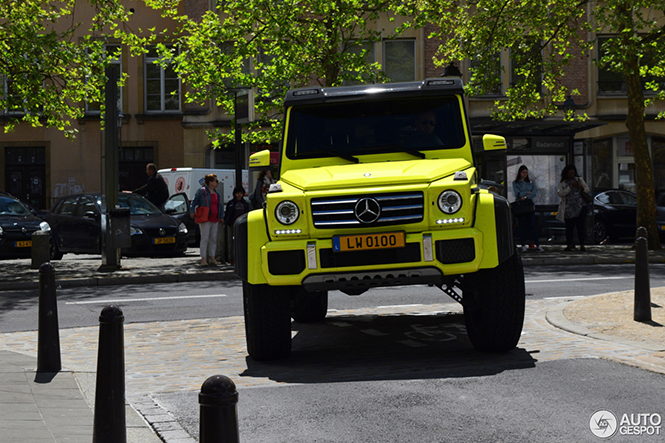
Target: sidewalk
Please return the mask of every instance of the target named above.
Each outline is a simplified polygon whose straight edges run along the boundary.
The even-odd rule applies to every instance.
[[[125,331],[126,341],[140,344],[142,348],[133,355],[127,355],[127,396],[130,400],[126,405],[128,443],[191,443],[195,442],[164,410],[150,400],[149,394],[156,391],[197,390],[208,374],[220,373],[219,363],[239,365],[244,363],[245,352],[241,318],[229,318],[179,322],[127,325]],[[68,350],[76,347],[76,355],[71,351],[63,355],[63,370],[55,374],[36,373],[36,333],[0,334],[9,337],[0,341],[0,432],[3,443],[91,442],[96,364],[96,332],[93,327],[61,331],[61,340]],[[641,358],[635,364],[648,370],[665,373],[665,303],[665,288],[651,289],[653,321],[646,324],[632,321],[632,292],[601,295],[554,305],[544,316],[549,324],[577,335],[614,343],[624,348],[636,349]],[[53,262],[58,287],[101,286],[105,285],[234,279],[231,265],[199,267],[198,250],[191,250],[183,257],[154,259],[148,258],[122,258],[122,268],[112,273],[98,271],[102,260],[97,256],[66,255],[64,260]],[[563,246],[547,246],[545,252],[529,251],[521,254],[525,266],[542,265],[571,265],[633,263],[636,255],[628,245],[587,247],[587,252],[563,252]],[[192,359],[207,351],[185,340],[199,340],[203,329],[224,337],[225,345],[207,368],[204,363],[194,364],[189,373],[181,371],[176,362],[162,359],[174,350],[165,345],[181,340],[178,346]],[[39,269],[30,269],[30,259],[0,261],[0,290],[38,289]],[[160,375],[143,373],[136,370],[139,361],[154,358],[151,354],[161,354]],[[665,263],[665,252],[650,252],[650,263]],[[462,311],[457,304],[436,307],[456,314]],[[244,382],[258,384],[267,382],[260,378]],[[243,368],[232,366],[236,373],[242,372]]]

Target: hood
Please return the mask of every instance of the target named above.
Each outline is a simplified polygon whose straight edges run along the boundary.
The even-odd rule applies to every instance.
[[[365,163],[290,170],[282,174],[280,180],[298,188],[309,191],[343,187],[348,188],[359,187],[429,183],[453,174],[457,171],[465,170],[472,166],[470,161],[459,159],[436,159],[388,162]]]
[[[5,229],[16,229],[20,230],[21,227],[25,227],[32,230],[40,230],[40,224],[43,220],[40,219],[31,215],[21,216],[16,216],[2,215],[0,218],[0,225]]]

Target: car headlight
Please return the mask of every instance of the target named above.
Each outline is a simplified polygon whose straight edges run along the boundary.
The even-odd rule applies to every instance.
[[[131,236],[136,235],[143,235],[143,231],[138,228],[132,227],[130,227],[130,234]]]
[[[275,210],[275,215],[278,221],[282,224],[286,225],[290,225],[294,223],[299,217],[299,211],[298,207],[294,202],[286,200],[278,204]]]
[[[42,231],[49,232],[51,231],[50,225],[45,221],[44,221],[40,223],[40,228]]]
[[[183,234],[187,234],[188,232],[188,230],[184,223],[180,223],[179,227],[178,228],[178,232]]]
[[[2,227],[0,227],[0,235],[3,235],[4,231]]]
[[[441,211],[447,214],[453,214],[457,212],[461,208],[462,204],[462,199],[459,193],[455,191],[451,190],[446,190],[439,195],[438,201],[438,205]]]

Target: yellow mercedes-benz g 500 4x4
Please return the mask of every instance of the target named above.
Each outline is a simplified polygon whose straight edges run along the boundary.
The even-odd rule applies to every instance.
[[[287,357],[291,349],[291,318],[298,322],[315,322],[325,319],[330,289],[357,296],[370,289],[396,285],[435,285],[462,304],[468,337],[477,350],[501,353],[515,348],[522,330],[525,302],[523,267],[513,243],[510,206],[504,198],[480,188],[464,101],[462,83],[459,79],[438,78],[415,82],[341,87],[311,87],[288,91],[285,101],[284,132],[280,152],[280,180],[271,186],[262,210],[255,210],[239,218],[235,225],[236,247],[235,272],[243,281],[244,310],[248,353],[256,361]],[[483,150],[506,149],[504,137],[484,135]],[[263,151],[250,156],[250,168],[268,167],[270,152]]]

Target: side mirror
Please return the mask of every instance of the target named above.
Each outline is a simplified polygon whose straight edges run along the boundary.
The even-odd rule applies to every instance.
[[[492,151],[503,150],[507,149],[507,145],[505,137],[496,135],[488,134],[483,135],[483,151]]]
[[[264,150],[255,153],[250,156],[249,161],[249,170],[261,170],[270,167],[270,150]]]

